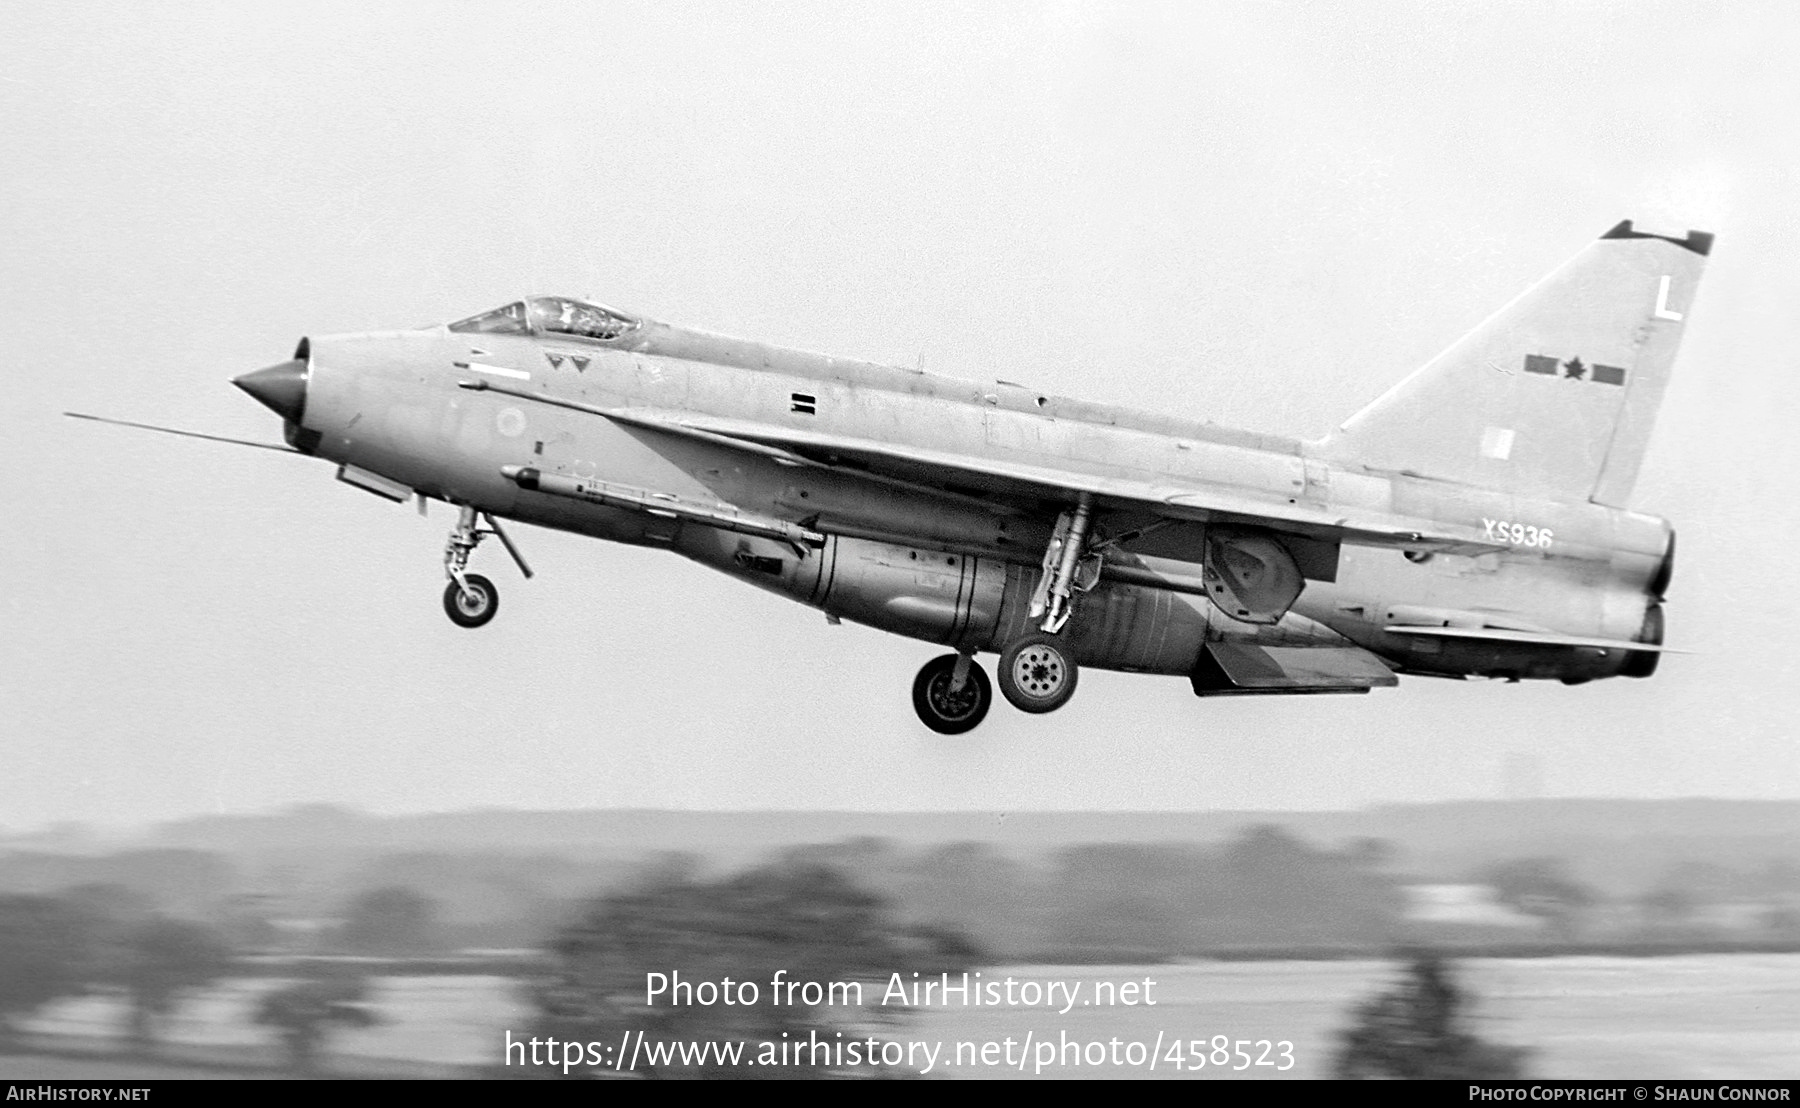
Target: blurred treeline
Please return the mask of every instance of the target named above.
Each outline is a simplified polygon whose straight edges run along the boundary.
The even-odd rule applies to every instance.
[[[473,948],[512,948],[535,945],[561,906],[629,871],[628,867],[577,863],[550,856],[521,856],[475,852],[392,854],[367,859],[326,853],[272,864],[248,864],[219,852],[187,849],[156,849],[89,855],[18,851],[0,854],[0,892],[62,896],[78,891],[96,892],[122,910],[158,912],[208,924],[238,951],[281,954],[338,953],[409,955]]]
[[[1360,843],[1344,850],[1313,847],[1273,826],[1261,825],[1216,848],[1185,844],[1099,844],[1067,847],[1034,864],[1011,859],[982,844],[964,843],[907,851],[873,838],[801,849],[796,854],[858,874],[858,880],[887,897],[910,919],[957,929],[996,961],[1139,962],[1209,954],[1232,948],[1382,948],[1403,929],[1404,898],[1378,844]]]
[[[1218,848],[1113,844],[1070,847],[1036,863],[1016,860],[980,843],[906,849],[878,838],[790,848],[776,858],[832,867],[883,898],[907,921],[955,927],[995,959],[1152,959],[1248,944],[1379,944],[1391,938],[1404,902],[1377,846],[1362,843],[1344,852],[1313,847],[1266,825]],[[645,866],[681,868],[697,874],[724,871],[691,853],[653,857],[635,865],[587,866],[548,856],[414,853],[384,856],[337,873],[276,870],[250,874],[217,853],[157,849],[88,857],[17,853],[0,856],[0,892],[44,894],[92,916],[132,923],[165,916],[204,925],[219,945],[245,954],[423,956],[536,948],[558,922],[590,894],[639,880]]]
[[[1392,843],[1372,837],[1319,846],[1272,824],[1255,824],[1220,843],[1105,843],[1063,846],[1040,856],[1019,857],[982,842],[906,845],[871,837],[773,850],[762,859],[829,866],[885,900],[902,923],[953,928],[993,961],[1134,962],[1217,955],[1375,953],[1397,942],[1565,946],[1643,942],[1701,944],[1729,940],[1800,944],[1800,861],[1765,859],[1736,867],[1720,862],[1676,861],[1637,888],[1619,894],[1583,879],[1566,859],[1544,855],[1498,856],[1451,875],[1420,875]],[[27,851],[0,852],[0,893],[47,897],[112,929],[174,919],[206,928],[209,942],[237,957],[360,956],[395,959],[509,960],[536,949],[591,896],[639,881],[648,865],[714,878],[744,869],[694,852],[660,852],[629,860],[580,860],[557,854],[474,851],[314,854],[268,863],[187,848],[85,854]],[[1430,910],[1448,892],[1451,907]]]

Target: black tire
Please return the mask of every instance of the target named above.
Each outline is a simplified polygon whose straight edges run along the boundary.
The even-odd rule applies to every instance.
[[[958,655],[950,654],[931,660],[919,671],[912,689],[913,706],[921,721],[935,733],[950,735],[966,733],[981,723],[993,703],[992,686],[982,667],[971,659],[963,689],[953,694],[950,690]]]
[[[1011,704],[1022,711],[1034,714],[1048,713],[1064,705],[1074,694],[1080,672],[1066,642],[1057,636],[1039,632],[1019,638],[1002,652],[998,665],[999,682],[1002,693]]]
[[[484,576],[476,574],[465,574],[463,579],[476,597],[466,596],[455,580],[449,581],[444,594],[444,606],[446,613],[453,622],[462,627],[473,628],[481,627],[493,619],[498,609],[498,592],[493,583]]]

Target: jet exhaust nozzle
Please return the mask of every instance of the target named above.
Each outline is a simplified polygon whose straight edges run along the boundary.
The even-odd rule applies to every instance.
[[[301,422],[305,405],[308,374],[307,360],[297,358],[236,377],[231,382],[287,421],[296,424]]]

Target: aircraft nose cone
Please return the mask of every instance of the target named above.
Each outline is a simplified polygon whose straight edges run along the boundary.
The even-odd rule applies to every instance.
[[[294,359],[233,378],[233,384],[288,421],[297,423],[301,421],[305,403],[307,382],[307,362],[302,359]]]

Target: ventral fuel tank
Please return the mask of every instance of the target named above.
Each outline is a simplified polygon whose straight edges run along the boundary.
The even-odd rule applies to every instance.
[[[1036,627],[1029,613],[1037,570],[994,559],[835,536],[801,556],[793,548],[776,541],[685,527],[673,542],[678,550],[695,560],[824,611],[830,616],[962,649],[996,652]],[[1224,639],[1301,645],[1332,637],[1329,632],[1293,614],[1268,613],[1273,597],[1298,595],[1300,580],[1289,558],[1284,567],[1249,537],[1228,532],[1221,542],[1221,581],[1234,604],[1262,604],[1263,626],[1224,613],[1207,596],[1103,579],[1082,599],[1082,617],[1065,632],[1080,664],[1097,668],[1178,675],[1191,674],[1206,642]]]

